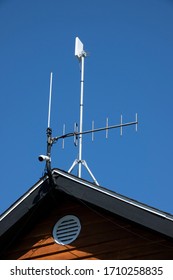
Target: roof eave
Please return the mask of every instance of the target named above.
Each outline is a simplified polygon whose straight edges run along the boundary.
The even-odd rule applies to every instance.
[[[120,216],[149,228],[173,238],[173,215],[169,214],[148,206],[142,203],[136,201],[104,188],[90,183],[77,177],[63,171],[54,168],[53,173],[55,177],[56,187],[57,189],[62,191],[79,199],[93,204],[111,212]]]
[[[55,187],[58,191],[62,191],[76,198],[102,208],[122,217],[142,225],[163,234],[173,238],[173,215],[163,212],[157,209],[151,207],[114,192],[102,187],[98,186],[59,169],[53,169],[52,174],[54,179]],[[11,227],[19,220],[33,207],[50,191],[51,187],[48,180],[48,176],[46,175],[42,178],[6,211],[0,216],[1,227],[0,228],[0,235],[4,234]]]

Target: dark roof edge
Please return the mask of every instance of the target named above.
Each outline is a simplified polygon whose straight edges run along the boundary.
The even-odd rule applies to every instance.
[[[62,191],[68,194],[85,201],[93,204],[118,215],[159,232],[172,238],[173,238],[172,225],[173,227],[173,215],[159,210],[137,201],[124,196],[100,186],[98,186],[83,179],[77,177],[67,172],[63,171],[59,169],[53,169],[52,174],[54,178],[55,185],[55,189]],[[3,234],[21,218],[33,207],[50,191],[50,187],[48,181],[48,177],[49,176],[45,175],[32,187],[0,216],[1,227],[0,230],[0,235]],[[71,180],[71,186],[68,184]]]
[[[84,185],[92,189],[94,189],[107,195],[111,197],[113,197],[119,200],[129,204],[140,209],[151,213],[152,214],[156,215],[168,220],[173,221],[173,215],[169,213],[165,212],[153,207],[149,206],[148,205],[137,201],[122,195],[117,193],[113,191],[111,191],[103,187],[95,185],[91,183],[90,182],[77,177],[71,174],[66,172],[59,169],[53,169],[53,174],[57,174],[61,176],[63,176],[76,182]]]
[[[15,202],[4,212],[0,215],[0,222],[8,215],[20,204],[35,191],[40,185],[48,179],[48,178],[47,174],[46,176],[42,177],[39,181],[26,192]]]

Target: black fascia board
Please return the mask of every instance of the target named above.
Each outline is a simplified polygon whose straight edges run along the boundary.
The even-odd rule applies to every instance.
[[[54,181],[54,188],[58,191],[64,192],[71,196],[99,207],[134,222],[156,231],[172,238],[173,238],[173,217],[172,215],[138,202],[129,198],[109,190],[105,188],[91,183],[59,169],[53,169],[52,173]],[[22,218],[35,206],[42,200],[52,188],[49,180],[48,176],[44,176],[18,200],[6,211],[0,216],[0,236],[4,234]]]
[[[22,196],[10,207],[0,216],[0,237],[12,227],[22,218],[36,205],[42,200],[49,191],[50,190],[50,186],[47,175],[45,176],[41,179],[32,187]]]
[[[77,198],[86,202],[88,202],[94,205],[102,208],[122,217],[146,227],[173,238],[173,215],[148,206],[147,205],[131,199],[114,192],[102,187],[93,184],[63,171],[54,168],[54,177],[57,189]]]

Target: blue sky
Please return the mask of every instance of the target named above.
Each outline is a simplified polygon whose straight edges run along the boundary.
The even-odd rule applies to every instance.
[[[137,134],[134,127],[124,128],[122,138],[119,130],[109,131],[109,138],[105,140],[105,132],[95,133],[95,141],[91,142],[91,135],[83,138],[83,156],[100,185],[164,211],[173,213],[173,205],[172,201],[173,193],[173,127],[172,123],[173,115],[173,2],[168,0],[104,0],[100,1],[96,0],[82,2],[78,0],[31,0],[27,1],[19,0],[0,0],[0,118],[1,138],[0,136],[1,161],[0,212],[6,210],[12,203],[37,182],[44,172],[44,163],[38,162],[38,155],[46,152],[46,135],[50,71],[53,71],[53,87],[51,125],[54,136],[62,134],[62,125],[66,123],[66,132],[72,132],[74,123],[79,121],[80,77],[79,64],[74,55],[74,44],[76,35],[83,41],[85,50],[90,54],[85,60],[84,111],[84,130],[91,128],[91,121],[95,120],[95,127],[103,127],[108,116],[110,125],[119,124],[121,112],[125,122],[134,121],[136,111],[139,117],[139,125]],[[52,153],[52,166],[68,171],[79,151],[73,146],[73,139],[66,139],[64,151],[60,141],[53,146]],[[83,177],[90,180],[87,173],[83,169]],[[78,173],[75,168],[74,174]]]

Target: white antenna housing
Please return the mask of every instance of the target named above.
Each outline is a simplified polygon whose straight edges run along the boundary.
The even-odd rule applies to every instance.
[[[75,56],[78,56],[76,57],[81,58],[82,55],[84,50],[83,48],[83,44],[78,37],[76,37],[75,42]]]

